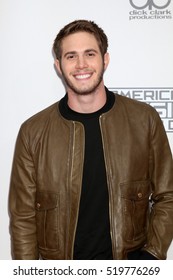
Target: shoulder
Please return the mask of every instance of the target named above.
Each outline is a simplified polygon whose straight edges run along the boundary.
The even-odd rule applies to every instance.
[[[154,108],[145,102],[139,101],[135,99],[133,99],[124,95],[122,95],[118,92],[111,91],[111,88],[110,90],[106,88],[108,94],[116,96],[115,97],[115,104],[114,104],[116,108],[119,107],[122,109],[123,107],[129,109],[129,112],[132,109],[136,110],[149,111],[153,112],[156,111]]]
[[[130,127],[135,127],[141,129],[150,130],[150,128],[153,132],[155,129],[159,127],[163,130],[163,124],[159,114],[154,107],[144,102],[132,99],[128,97],[115,93],[115,102],[113,108],[108,112],[107,119],[113,121],[114,119],[118,121],[122,126],[126,123],[128,123]]]
[[[31,124],[36,122],[36,123],[41,121],[44,120],[44,121],[52,116],[52,114],[57,113],[58,106],[58,102],[55,103],[49,106],[38,112],[23,122],[23,126]]]
[[[134,116],[143,117],[149,116],[155,118],[160,118],[158,113],[155,108],[145,102],[136,100],[122,95],[120,95],[117,93],[114,95],[116,96],[115,109],[117,106],[117,110],[119,108],[130,116]]]
[[[26,136],[26,137],[29,136],[36,137],[36,138],[52,124],[57,121],[59,116],[58,105],[59,102],[57,102],[35,114],[23,122],[20,128],[20,134],[22,134]]]

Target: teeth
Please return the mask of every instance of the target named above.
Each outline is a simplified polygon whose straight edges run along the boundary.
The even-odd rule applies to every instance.
[[[82,75],[76,75],[76,78],[79,79],[85,79],[90,77],[92,75],[90,74],[82,74],[84,75],[80,74]]]

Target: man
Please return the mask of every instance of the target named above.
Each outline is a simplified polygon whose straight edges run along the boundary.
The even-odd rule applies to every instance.
[[[16,145],[11,179],[10,200],[12,250],[14,259],[146,259],[165,259],[167,251],[172,240],[173,232],[173,171],[172,156],[164,128],[157,112],[150,106],[110,92],[104,85],[103,75],[109,63],[108,44],[107,38],[102,29],[93,22],[85,20],[79,20],[68,24],[59,32],[54,42],[55,64],[58,72],[61,76],[66,87],[66,94],[60,101],[32,117],[21,126]]]

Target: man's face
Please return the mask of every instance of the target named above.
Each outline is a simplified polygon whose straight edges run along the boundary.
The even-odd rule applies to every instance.
[[[108,53],[105,54],[103,59],[97,41],[93,35],[89,33],[85,32],[79,32],[68,36],[63,39],[62,44],[62,52],[61,61],[56,60],[56,66],[59,72],[62,76],[66,84],[68,93],[70,91],[77,94],[81,95],[85,95],[93,93],[99,86],[103,79],[103,74],[108,64],[109,59],[108,58]]]

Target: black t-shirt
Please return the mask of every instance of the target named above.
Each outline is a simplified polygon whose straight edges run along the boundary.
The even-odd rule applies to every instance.
[[[110,233],[109,210],[109,201],[105,165],[102,142],[101,132],[99,122],[100,115],[110,110],[115,102],[115,95],[106,89],[107,97],[106,103],[101,109],[96,112],[87,114],[79,113],[72,110],[68,107],[67,100],[67,95],[60,101],[59,108],[62,116],[69,120],[79,121],[83,124],[85,131],[85,152],[83,172],[83,177],[79,213],[74,248],[74,259],[80,260],[85,259],[112,259],[112,249]]]

